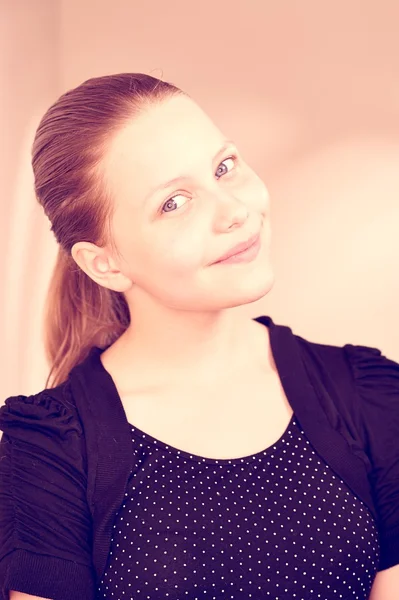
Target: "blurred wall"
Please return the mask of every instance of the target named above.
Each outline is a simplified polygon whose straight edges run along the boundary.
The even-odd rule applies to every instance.
[[[212,0],[153,2],[86,0],[35,1],[34,5],[27,1],[9,2],[5,11],[10,24],[2,43],[7,46],[8,62],[2,69],[7,85],[1,118],[7,121],[6,136],[12,143],[1,149],[6,177],[2,182],[2,265],[8,305],[7,318],[7,375],[2,382],[2,395],[42,390],[47,373],[38,326],[41,306],[56,248],[44,217],[38,214],[26,224],[26,215],[33,213],[28,150],[38,107],[45,109],[62,92],[93,76],[124,71],[140,71],[160,76],[182,87],[209,112],[223,131],[238,144],[244,156],[268,185],[272,199],[273,259],[277,280],[271,292],[259,302],[242,308],[248,315],[269,314],[275,322],[287,325],[311,341],[341,345],[347,342],[379,347],[387,356],[399,361],[398,309],[399,301],[399,77],[399,42],[397,31],[399,4],[394,0],[337,0],[333,3],[321,3],[315,0],[253,0],[216,3]],[[32,71],[31,54],[36,57]]]
[[[0,317],[1,354],[0,402],[10,395],[33,393],[43,388],[47,371],[41,340],[41,313],[47,284],[55,254],[53,241],[47,220],[34,195],[33,178],[30,162],[30,151],[36,127],[41,116],[60,91],[60,5],[54,0],[0,0],[0,250]]]

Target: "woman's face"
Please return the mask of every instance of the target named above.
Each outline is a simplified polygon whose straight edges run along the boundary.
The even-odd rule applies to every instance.
[[[264,183],[245,162],[232,142],[226,142],[225,137],[198,105],[187,96],[175,96],[160,103],[151,105],[115,136],[105,159],[104,167],[107,183],[116,204],[112,225],[115,243],[123,258],[118,259],[118,267],[131,284],[124,292],[129,304],[142,296],[168,307],[191,311],[216,310],[252,302],[264,296],[274,284],[269,255],[270,240],[269,197]],[[213,264],[223,254],[239,243],[246,241],[257,232],[261,232],[261,248],[256,258],[250,262]]]

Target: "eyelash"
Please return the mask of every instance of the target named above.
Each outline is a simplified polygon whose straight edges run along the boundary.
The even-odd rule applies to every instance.
[[[220,176],[219,177],[219,178],[232,172],[235,167],[237,163],[238,158],[235,154],[229,156],[224,159],[219,163],[218,168],[219,168],[221,164],[230,159],[234,160],[234,166],[232,170]],[[183,194],[176,193],[175,194],[167,199],[162,205],[160,210],[161,214],[168,214],[163,212],[163,210],[165,206],[168,202],[172,200],[176,197],[181,195]],[[172,210],[167,212],[176,212]],[[174,209],[177,210],[179,209]]]

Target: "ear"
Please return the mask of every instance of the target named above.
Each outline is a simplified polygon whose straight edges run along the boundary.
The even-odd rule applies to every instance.
[[[94,281],[98,284],[106,288],[119,292],[125,292],[133,286],[133,282],[119,270],[115,262],[108,252],[103,248],[101,248],[90,242],[79,242],[74,244],[71,250],[71,254],[73,259],[81,269]]]

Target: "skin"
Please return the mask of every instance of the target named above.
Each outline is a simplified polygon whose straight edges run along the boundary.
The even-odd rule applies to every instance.
[[[203,110],[189,97],[177,96],[149,106],[116,134],[110,142],[101,168],[115,203],[115,212],[112,223],[113,237],[119,256],[108,245],[105,249],[84,241],[75,244],[72,250],[73,259],[98,284],[124,293],[129,307],[132,325],[101,357],[117,356],[121,371],[134,365],[141,374],[147,367],[161,379],[184,373],[204,377],[216,372],[231,373],[239,365],[248,364],[252,347],[242,343],[256,338],[264,327],[241,315],[235,308],[259,300],[272,288],[274,277],[270,262],[270,200],[265,184],[240,155],[233,142],[222,150],[227,138]],[[262,247],[256,259],[248,263],[216,265],[212,263],[233,246],[261,231]],[[170,180],[181,176],[185,177],[165,188],[155,189]]]
[[[212,160],[226,138],[197,105],[187,98],[174,98],[156,106],[152,107],[117,135],[110,146],[104,167],[117,207],[113,228],[116,245],[124,258],[116,257],[110,249],[83,242],[74,245],[72,255],[81,268],[96,282],[110,289],[124,292],[131,312],[133,325],[102,356],[111,350],[125,369],[137,365],[136,373],[150,364],[152,377],[182,374],[188,367],[190,375],[216,373],[237,373],[237,368],[252,364],[255,348],[263,353],[262,344],[244,344],[243,339],[253,341],[262,326],[240,316],[234,308],[260,299],[272,288],[273,278],[269,256],[270,233],[269,198],[266,188],[259,178],[241,158],[233,170],[231,161],[226,161],[218,171],[219,164],[234,152],[225,151],[218,159]],[[209,265],[232,246],[246,239],[262,227],[262,250],[254,262],[235,265]],[[399,600],[399,564],[377,574],[369,600]],[[150,188],[181,174],[191,175],[188,181],[156,193],[144,203]],[[159,210],[168,198],[175,193],[180,193],[171,212],[161,215]],[[10,591],[10,600],[47,600],[20,592]],[[217,179],[216,173],[230,172]]]

